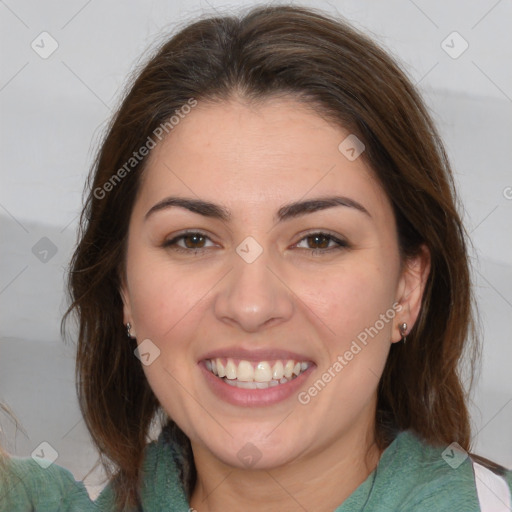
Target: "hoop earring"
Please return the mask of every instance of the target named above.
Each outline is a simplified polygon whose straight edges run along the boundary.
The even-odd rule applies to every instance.
[[[400,324],[399,327],[400,334],[402,335],[402,340],[400,341],[402,341],[404,345],[406,342],[407,336],[406,338],[407,330],[407,323],[403,322],[405,323]]]

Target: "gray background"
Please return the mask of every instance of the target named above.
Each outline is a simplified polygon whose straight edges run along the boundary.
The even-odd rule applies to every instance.
[[[118,103],[124,82],[146,49],[163,40],[170,31],[203,13],[231,12],[255,2],[147,1],[28,1],[0,0],[1,69],[0,74],[1,133],[0,243],[0,401],[10,406],[23,427],[18,429],[6,415],[0,417],[3,433],[1,442],[12,453],[27,456],[45,440],[58,452],[57,463],[69,468],[77,479],[83,479],[97,459],[76,404],[73,371],[73,343],[60,340],[59,323],[66,304],[62,279],[73,247],[84,181],[104,126]],[[425,97],[445,141],[455,172],[464,208],[464,219],[473,241],[475,291],[481,312],[484,343],[482,374],[475,391],[472,412],[475,439],[474,450],[512,468],[512,321],[512,173],[510,169],[512,158],[512,4],[510,0],[451,1],[401,0],[373,1],[365,0],[291,3],[317,7],[342,16],[372,35],[402,63]],[[93,494],[98,491],[99,475],[97,471],[85,479]],[[59,46],[47,59],[35,51],[48,52],[53,42],[41,32],[47,31]]]

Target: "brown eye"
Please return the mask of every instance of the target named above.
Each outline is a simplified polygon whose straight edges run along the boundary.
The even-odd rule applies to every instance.
[[[329,242],[331,241],[331,238],[325,235],[321,234],[313,234],[315,235],[310,235],[306,237],[308,242],[309,248],[313,249],[326,248],[329,246]]]
[[[309,250],[314,254],[327,253],[336,250],[345,249],[350,247],[349,243],[328,233],[320,232],[315,232],[307,235],[299,241],[296,245],[297,248]]]
[[[210,239],[209,237],[202,233],[198,232],[190,232],[188,233],[184,233],[164,242],[162,246],[167,249],[185,253],[189,252],[194,254],[196,251],[207,250],[215,245]]]
[[[207,238],[199,234],[192,234],[190,235],[186,235],[182,237],[185,247],[191,249],[195,249],[204,247]]]

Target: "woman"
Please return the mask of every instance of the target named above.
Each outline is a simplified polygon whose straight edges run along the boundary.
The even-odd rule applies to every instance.
[[[41,500],[64,499],[72,510],[248,510],[383,511],[480,510],[491,499],[505,508],[512,483],[512,473],[480,459],[477,465],[468,456],[471,434],[459,364],[464,353],[476,357],[466,238],[457,210],[451,171],[441,142],[419,96],[397,65],[375,44],[346,25],[309,9],[289,7],[258,7],[242,18],[207,18],[185,28],[161,48],[139,74],[113,120],[96,161],[70,276],[71,308],[80,322],[76,377],[83,415],[112,479],[94,505],[83,494],[83,485],[62,479],[66,472],[52,465],[56,483]],[[28,498],[40,471],[14,460],[11,473],[22,477]],[[148,445],[149,428],[158,426],[158,417],[163,425],[157,441]]]

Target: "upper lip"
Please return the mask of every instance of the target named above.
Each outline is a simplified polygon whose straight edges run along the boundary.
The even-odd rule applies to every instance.
[[[220,358],[230,358],[250,361],[254,362],[270,360],[293,360],[297,362],[314,362],[309,356],[288,350],[273,348],[267,348],[247,349],[240,347],[226,347],[210,351],[203,355],[199,361]]]

